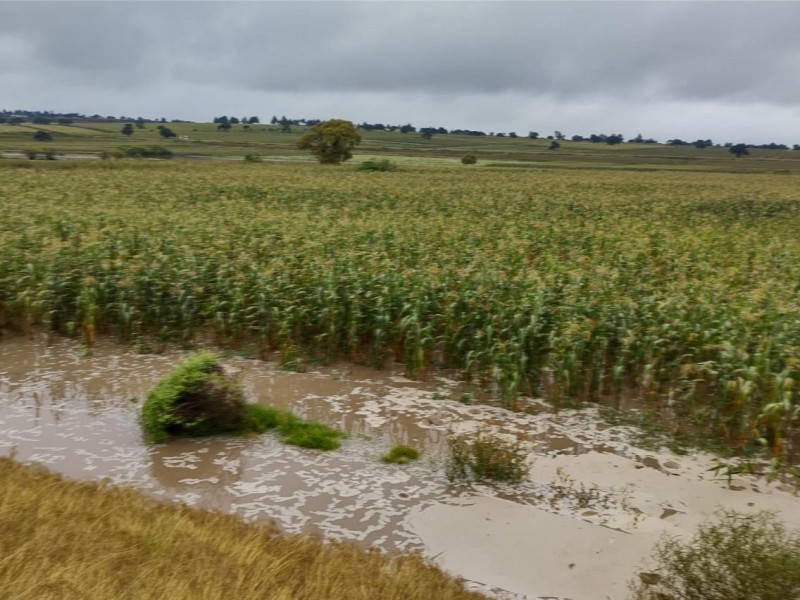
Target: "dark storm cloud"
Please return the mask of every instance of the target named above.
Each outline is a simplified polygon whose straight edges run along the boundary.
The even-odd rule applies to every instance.
[[[19,39],[32,46],[26,63],[50,73],[63,73],[102,85],[147,85],[159,76],[199,83],[217,82],[267,91],[430,91],[459,94],[518,91],[567,97],[606,94],[658,95],[663,98],[733,99],[793,103],[800,93],[800,4],[794,3],[364,3],[58,3],[0,3],[0,40]]]
[[[29,107],[29,100],[57,99],[114,101],[119,106],[142,106],[160,99],[163,112],[194,118],[216,114],[234,99],[277,98],[309,107],[309,99],[339,95],[343,101],[369,108],[369,99],[380,101],[386,113],[398,114],[420,100],[429,109],[457,98],[491,106],[522,119],[532,110],[559,116],[561,107],[574,107],[568,118],[581,123],[581,115],[651,113],[654,105],[741,106],[767,108],[783,112],[795,110],[800,96],[800,3],[758,2],[424,2],[275,2],[253,3],[223,2],[0,2],[0,102]]]

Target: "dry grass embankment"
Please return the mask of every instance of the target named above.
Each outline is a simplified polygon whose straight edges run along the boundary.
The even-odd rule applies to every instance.
[[[219,599],[302,600],[393,600],[479,600],[485,596],[464,590],[462,585],[415,554],[389,558],[352,544],[324,543],[307,536],[284,536],[273,526],[248,525],[235,517],[156,501],[136,491],[68,481],[39,469],[0,457],[0,597],[4,600],[136,599],[203,600]]]

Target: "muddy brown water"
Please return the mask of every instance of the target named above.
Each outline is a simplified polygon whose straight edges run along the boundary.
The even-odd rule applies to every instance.
[[[420,550],[456,572],[507,599],[555,595],[568,588],[576,573],[567,568],[561,580],[555,567],[524,581],[525,568],[504,576],[502,564],[487,570],[487,557],[517,552],[500,536],[494,548],[481,541],[466,548],[454,542],[459,535],[483,530],[515,505],[540,528],[555,527],[563,533],[549,534],[547,543],[564,545],[565,550],[608,542],[607,535],[633,535],[644,524],[654,532],[677,523],[692,527],[699,518],[690,505],[732,494],[744,502],[745,492],[728,492],[705,481],[706,461],[693,465],[671,456],[650,457],[628,443],[630,430],[599,422],[596,409],[550,412],[545,404],[528,398],[528,413],[513,413],[498,407],[463,404],[465,385],[441,375],[420,383],[402,377],[402,367],[381,371],[349,365],[335,365],[304,373],[285,372],[272,363],[233,357],[224,359],[225,366],[240,376],[249,400],[277,406],[345,430],[350,434],[338,451],[322,452],[283,445],[272,435],[179,440],[153,445],[143,443],[138,420],[142,402],[157,381],[188,354],[177,350],[158,355],[140,354],[107,339],[100,340],[89,355],[74,341],[0,337],[0,455],[39,464],[74,479],[99,480],[135,487],[157,497],[236,514],[249,521],[275,520],[286,532],[315,532],[330,538],[351,540],[390,552]],[[447,439],[453,435],[470,435],[480,431],[508,441],[520,441],[530,454],[531,478],[520,485],[450,484],[445,475]],[[395,443],[410,444],[424,451],[420,460],[405,466],[381,464],[379,457]],[[672,481],[691,483],[685,495],[669,496]],[[600,565],[597,577],[623,577]],[[597,589],[614,584],[613,578],[606,583],[598,579]],[[450,528],[437,516],[439,512],[454,524]],[[479,509],[490,515],[474,522]],[[485,535],[499,535],[500,529],[489,529]],[[638,546],[631,555],[643,554]]]

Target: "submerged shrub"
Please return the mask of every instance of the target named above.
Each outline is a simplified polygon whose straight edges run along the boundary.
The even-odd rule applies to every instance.
[[[244,394],[238,383],[226,376],[215,353],[205,352],[190,357],[160,381],[149,395],[143,407],[141,421],[146,437],[153,442],[161,442],[175,436],[197,437],[225,433],[262,433],[268,430],[276,429],[284,443],[312,449],[331,450],[339,447],[343,432],[331,428],[323,424],[305,421],[290,412],[257,404],[246,404]]]
[[[406,464],[418,459],[420,455],[419,451],[412,447],[405,445],[395,445],[385,455],[381,457],[381,462],[389,464]]]
[[[448,478],[452,481],[470,479],[517,483],[523,481],[527,475],[527,453],[519,442],[509,442],[489,436],[483,432],[479,432],[474,439],[469,440],[464,437],[452,437],[448,440],[449,454],[446,471]]]
[[[152,442],[161,442],[173,436],[203,436],[242,430],[246,409],[244,394],[239,386],[225,375],[216,355],[207,351],[188,358],[158,383],[148,396],[143,406],[141,421],[146,437]]]
[[[639,572],[637,581],[630,583],[634,600],[786,600],[800,597],[800,533],[789,531],[770,511],[747,515],[731,511],[719,511],[715,519],[700,525],[694,537],[685,543],[675,538],[665,538],[657,544],[652,553],[657,568],[649,572]]]

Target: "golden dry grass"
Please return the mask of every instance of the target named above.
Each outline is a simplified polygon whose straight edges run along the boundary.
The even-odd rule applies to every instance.
[[[136,599],[203,600],[306,600],[433,600],[481,599],[482,595],[464,590],[462,585],[415,554],[392,558],[351,544],[322,542],[309,536],[284,536],[273,526],[261,527],[247,524],[235,517],[155,501],[133,490],[68,481],[40,469],[0,457],[0,597],[4,600]]]

